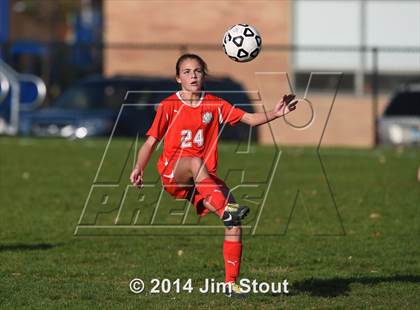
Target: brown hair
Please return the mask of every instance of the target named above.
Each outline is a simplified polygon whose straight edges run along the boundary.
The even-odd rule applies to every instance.
[[[183,61],[187,59],[195,59],[200,65],[203,71],[205,77],[208,73],[207,65],[205,61],[199,56],[195,54],[183,54],[183,55],[179,57],[176,63],[176,75],[179,76],[180,70],[180,66]]]

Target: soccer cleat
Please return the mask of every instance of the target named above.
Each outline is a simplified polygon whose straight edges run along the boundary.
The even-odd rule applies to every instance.
[[[229,297],[230,298],[245,298],[247,294],[244,292],[243,291],[240,285],[234,282],[227,282],[229,283],[226,283],[225,293],[224,291],[225,296]]]
[[[226,207],[225,208],[224,213],[222,219],[225,226],[230,227],[235,226],[239,226],[241,222],[242,218],[243,220],[249,212],[249,208],[235,203],[228,203]]]

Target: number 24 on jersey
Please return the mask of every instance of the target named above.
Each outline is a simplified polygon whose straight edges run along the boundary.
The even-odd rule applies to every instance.
[[[198,147],[202,147],[204,143],[203,129],[199,128],[194,137],[193,138],[193,134],[191,130],[185,129],[181,131],[181,148],[188,148],[193,147],[193,143]]]

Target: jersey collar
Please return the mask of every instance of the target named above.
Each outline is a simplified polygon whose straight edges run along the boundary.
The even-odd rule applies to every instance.
[[[203,91],[201,91],[201,93],[198,105],[194,107],[187,103],[181,98],[180,91],[177,91],[176,94],[179,100],[184,104],[192,108],[198,108],[200,106],[203,99],[205,95],[205,92]]]

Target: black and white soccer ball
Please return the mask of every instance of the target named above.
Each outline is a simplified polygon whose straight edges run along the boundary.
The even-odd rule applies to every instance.
[[[257,57],[261,50],[262,44],[262,40],[260,35],[256,29],[253,26],[245,24],[237,24],[228,29],[224,35],[223,42],[223,46],[225,54],[229,56],[233,60],[239,62],[247,62],[252,60]]]

